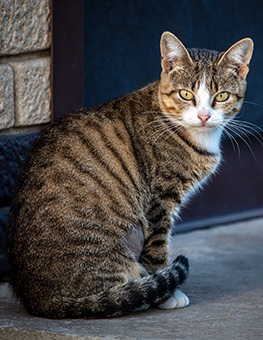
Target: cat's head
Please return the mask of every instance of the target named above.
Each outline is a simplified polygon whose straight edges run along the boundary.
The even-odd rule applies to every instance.
[[[186,129],[201,132],[223,127],[241,108],[246,88],[246,78],[249,68],[248,69],[253,50],[253,41],[249,38],[241,40],[232,46],[225,52],[218,52],[202,49],[186,49],[179,39],[169,32],[164,32],[161,38],[162,69],[161,80],[159,88],[159,100],[162,111],[174,122]]]

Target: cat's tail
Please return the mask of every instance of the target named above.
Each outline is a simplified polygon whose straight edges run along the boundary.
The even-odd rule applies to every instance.
[[[72,300],[67,298],[65,305],[67,306],[63,317],[111,317],[120,316],[135,311],[144,309],[147,305],[154,304],[160,304],[162,303],[172,296],[176,288],[184,282],[187,276],[189,267],[187,258],[181,254],[171,265],[159,271],[152,275],[147,276],[113,287],[106,291],[98,294],[87,297]]]

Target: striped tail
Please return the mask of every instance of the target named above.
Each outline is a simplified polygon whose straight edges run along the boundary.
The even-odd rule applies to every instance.
[[[65,298],[63,311],[61,316],[66,318],[85,317],[114,317],[145,309],[147,305],[154,304],[158,305],[162,303],[172,296],[176,288],[184,282],[187,277],[189,267],[187,258],[180,254],[170,266],[159,271],[152,275],[147,276],[113,287],[108,290],[92,296],[77,299]]]

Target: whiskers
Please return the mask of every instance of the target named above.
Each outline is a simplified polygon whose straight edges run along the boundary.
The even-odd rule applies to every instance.
[[[243,103],[244,104],[242,109],[235,117],[235,118],[230,120],[224,128],[224,132],[226,136],[230,139],[234,149],[237,147],[239,158],[240,156],[240,147],[236,138],[237,137],[245,143],[249,149],[256,163],[257,163],[256,157],[254,152],[252,148],[252,142],[250,137],[252,137],[259,142],[263,148],[263,129],[253,123],[239,119],[244,115],[245,108],[244,110],[244,105],[247,104],[255,106],[263,109],[263,105],[253,102],[244,100]]]
[[[240,159],[241,153],[240,142],[243,142],[248,148],[257,164],[257,159],[252,147],[252,139],[258,142],[263,148],[263,129],[253,123],[239,119],[242,113],[237,115],[226,122],[219,117],[213,120],[214,128],[222,130],[222,132],[230,141],[234,150],[238,152],[238,156]],[[150,111],[143,113],[156,114],[156,117],[138,130],[138,133],[144,129],[151,129],[151,144],[157,143],[160,139],[167,140],[169,137],[186,130],[189,124],[189,129],[196,127],[196,121],[187,121],[187,125],[183,122],[181,113],[170,113]],[[253,104],[263,108],[263,106],[258,104],[253,103]],[[249,101],[244,103],[250,103]]]
[[[255,154],[252,148],[252,144],[251,137],[258,141],[263,148],[263,130],[258,126],[250,122],[235,119],[231,119],[226,125],[220,124],[219,126],[223,131],[223,132],[230,140],[232,144],[234,150],[237,149],[239,159],[241,154],[238,139],[244,142],[249,149],[256,163],[257,161]]]
[[[253,102],[247,101],[243,101],[243,104],[249,104],[259,107],[263,108],[263,105]]]
[[[179,113],[169,113],[154,111],[148,111],[142,113],[148,113],[152,114],[154,113],[158,114],[158,118],[150,122],[144,127],[140,128],[138,132],[143,131],[141,130],[145,128],[149,128],[152,126],[154,131],[151,135],[152,139],[152,144],[156,144],[158,140],[165,135],[164,140],[165,140],[170,137],[168,136],[173,136],[173,134],[181,131],[181,130],[185,128],[181,125],[180,120],[181,114]],[[171,120],[172,117],[176,118],[176,120]]]

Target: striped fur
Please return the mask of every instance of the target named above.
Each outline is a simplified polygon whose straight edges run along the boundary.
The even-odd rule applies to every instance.
[[[245,76],[252,51],[252,41],[246,38],[224,53],[202,50],[187,50],[177,38],[167,31],[161,39],[162,69],[161,79],[135,92],[108,102],[96,108],[78,110],[55,123],[45,130],[34,146],[22,169],[13,200],[7,237],[7,255],[11,286],[31,314],[50,318],[79,317],[105,317],[121,315],[138,310],[152,304],[161,304],[170,298],[187,277],[189,261],[181,255],[168,267],[169,239],[172,212],[178,212],[187,199],[216,169],[220,160],[220,150],[219,146],[222,128],[241,106],[246,86]],[[213,99],[218,92],[230,92],[230,99],[223,103],[215,103]],[[179,97],[180,88],[194,92],[194,100],[187,101]],[[207,123],[199,123],[201,109],[209,116]]]

